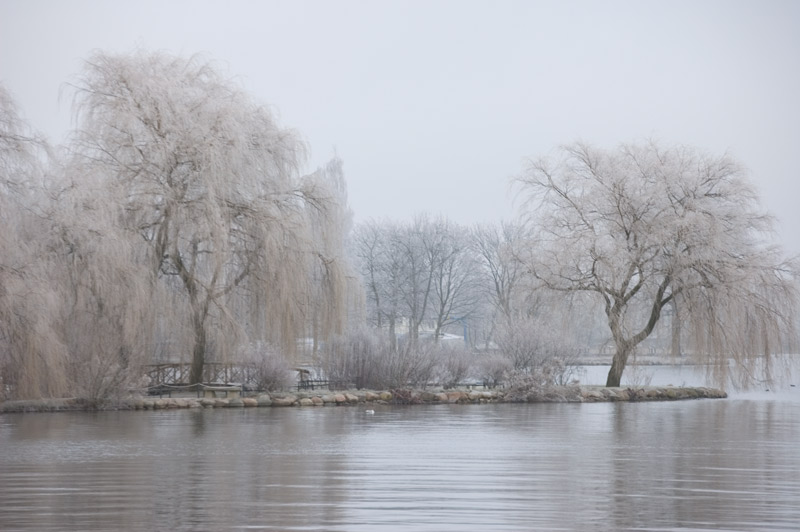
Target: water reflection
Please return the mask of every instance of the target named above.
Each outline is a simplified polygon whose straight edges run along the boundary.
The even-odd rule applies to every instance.
[[[797,401],[734,400],[667,403],[443,406],[401,408],[379,407],[372,417],[357,408],[259,409],[18,415],[0,416],[0,530],[328,530],[332,531],[387,530],[632,530],[793,530],[800,521],[800,457],[795,448],[800,432]]]

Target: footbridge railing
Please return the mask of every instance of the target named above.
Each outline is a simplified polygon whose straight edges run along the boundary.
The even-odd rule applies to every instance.
[[[224,363],[212,363],[204,364],[201,382],[207,384],[229,384],[233,383],[245,385],[255,382],[256,374],[256,365]],[[164,364],[152,364],[147,366],[146,373],[150,380],[150,386],[184,386],[190,384],[191,363],[166,363]]]

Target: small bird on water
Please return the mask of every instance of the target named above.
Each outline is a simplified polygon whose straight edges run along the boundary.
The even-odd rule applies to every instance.
[[[371,409],[369,409],[365,411],[365,414],[371,415],[375,413],[375,411]]]

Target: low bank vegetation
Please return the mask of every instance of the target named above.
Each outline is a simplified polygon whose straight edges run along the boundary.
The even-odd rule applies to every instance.
[[[460,339],[445,342],[427,339],[414,344],[402,339],[393,346],[379,331],[361,328],[349,334],[337,337],[323,347],[318,356],[318,364],[333,387],[380,390],[411,387],[422,389],[432,386],[448,389],[463,385],[479,384],[488,387],[502,386],[511,381],[533,387],[561,386],[571,383],[574,379],[579,348],[526,322],[504,328],[498,335],[498,347],[491,350],[472,350]]]

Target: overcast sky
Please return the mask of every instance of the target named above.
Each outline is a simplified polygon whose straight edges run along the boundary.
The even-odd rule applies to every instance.
[[[603,147],[654,137],[666,143],[687,143],[717,154],[727,150],[748,167],[764,198],[764,207],[777,216],[787,251],[800,254],[800,2],[791,0],[717,1],[342,1],[0,0],[0,80],[11,92],[29,122],[59,144],[71,126],[70,91],[60,89],[77,76],[92,50],[124,52],[139,48],[189,55],[200,52],[215,60],[258,100],[273,107],[283,125],[298,129],[312,149],[309,171],[336,153],[344,160],[351,206],[357,220],[387,217],[405,220],[420,212],[439,213],[464,224],[512,219],[514,205],[508,178],[520,172],[525,158],[548,154],[556,146],[579,139]]]

